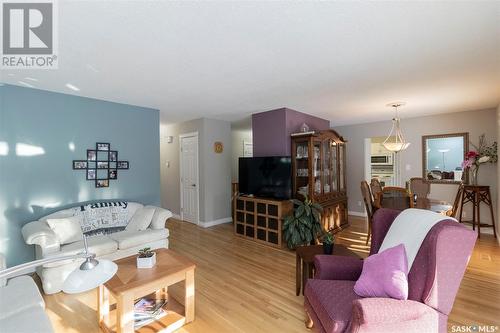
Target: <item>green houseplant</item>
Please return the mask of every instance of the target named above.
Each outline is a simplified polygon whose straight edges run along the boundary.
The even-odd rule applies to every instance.
[[[330,256],[333,252],[334,240],[334,236],[329,232],[325,231],[325,232],[322,237],[323,243],[323,250],[324,254],[329,254]]]
[[[306,196],[304,201],[293,199],[293,201],[295,208],[292,215],[290,215],[284,218],[283,230],[285,239],[287,243],[288,248],[293,249],[299,246],[309,244],[316,239],[321,234],[322,230],[320,222],[321,218],[322,207],[317,203],[315,203]]]
[[[156,253],[153,251],[148,247],[141,249],[138,251],[137,262],[137,268],[149,268],[153,267],[156,263]]]

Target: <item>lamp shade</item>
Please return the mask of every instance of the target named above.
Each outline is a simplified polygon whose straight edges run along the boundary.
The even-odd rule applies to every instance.
[[[71,294],[79,293],[94,289],[95,288],[104,283],[113,277],[117,271],[118,267],[115,263],[109,260],[101,259],[95,267],[91,269],[82,269],[78,267],[68,276],[64,282],[62,290],[66,293]]]

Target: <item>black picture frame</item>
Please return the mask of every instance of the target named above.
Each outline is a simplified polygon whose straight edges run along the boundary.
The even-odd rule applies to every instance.
[[[100,142],[96,142],[96,150],[99,151],[110,151],[110,143]]]
[[[109,187],[109,179],[95,179],[95,187],[98,188],[104,188]]]
[[[87,161],[96,161],[97,159],[97,151],[92,149],[87,149]]]
[[[108,178],[111,180],[116,180],[117,178],[117,173],[118,175],[117,169],[110,169],[112,168],[108,169]]]
[[[129,169],[129,162],[127,161],[118,161],[117,164],[117,169]]]
[[[73,160],[73,165],[72,163],[73,169],[74,170],[86,170],[88,165],[86,160]]]
[[[109,169],[109,162],[107,161],[97,161],[97,169]]]
[[[97,175],[97,173],[96,169],[87,169],[86,176],[86,180],[95,180]]]
[[[129,161],[118,161],[118,150],[111,150],[111,146],[110,143],[100,142],[96,142],[95,149],[86,149],[86,160],[73,160],[72,166],[74,170],[86,170],[86,180],[94,181],[95,187],[98,188],[105,188],[110,186],[110,180],[116,180],[118,176],[118,169],[125,170],[130,168]]]

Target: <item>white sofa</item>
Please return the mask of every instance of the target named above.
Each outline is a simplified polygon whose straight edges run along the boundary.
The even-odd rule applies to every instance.
[[[67,218],[74,216],[81,216],[82,229],[87,236],[89,252],[96,254],[97,258],[114,260],[136,254],[138,250],[147,247],[152,249],[163,248],[168,248],[168,241],[169,231],[165,225],[168,218],[172,217],[172,213],[164,208],[149,206],[144,206],[140,203],[119,201],[99,202],[70,208],[58,211],[33,222],[28,223],[22,227],[22,233],[26,244],[35,245],[36,259],[55,256],[75,254],[83,251],[83,239],[65,244],[61,242],[61,237],[49,225],[46,220]],[[73,260],[48,264],[37,268],[37,273],[41,278],[43,289],[46,294],[52,294],[61,291],[63,282],[72,271],[81,264],[82,260]],[[143,220],[144,228],[140,230],[128,230],[129,222],[133,221],[137,222],[138,218]],[[145,211],[154,213],[144,215]]]
[[[20,276],[10,279],[7,284],[5,281],[0,281],[0,332],[33,333],[33,332],[42,333],[52,333],[53,329],[49,319],[45,311],[45,304],[43,299],[37,286],[31,277],[27,276]],[[5,263],[1,254],[0,257],[0,270],[5,268]]]

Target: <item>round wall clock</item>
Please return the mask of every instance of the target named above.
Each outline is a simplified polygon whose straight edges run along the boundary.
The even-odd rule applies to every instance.
[[[219,154],[223,152],[223,143],[218,141],[214,143],[214,149],[215,153],[218,153]]]

